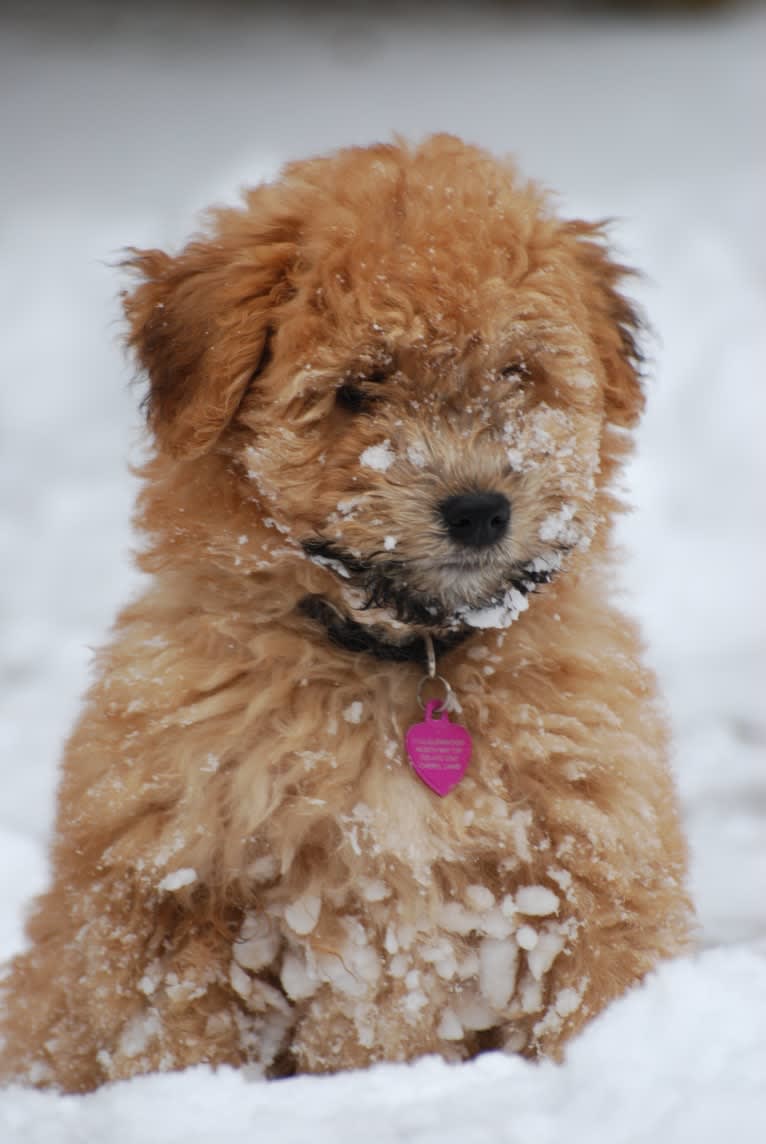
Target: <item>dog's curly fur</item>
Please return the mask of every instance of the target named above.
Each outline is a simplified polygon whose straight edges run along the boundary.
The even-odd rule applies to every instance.
[[[510,166],[449,136],[437,136],[414,148],[398,141],[289,165],[278,181],[249,191],[243,208],[214,211],[208,230],[177,255],[135,250],[128,263],[141,279],[125,300],[130,344],[149,381],[147,413],[156,448],[145,467],[137,517],[149,587],[120,615],[66,753],[53,851],[53,885],[37,903],[28,928],[30,944],[5,974],[2,1076],[84,1092],[109,1079],[203,1063],[255,1064],[269,1075],[327,1071],[436,1052],[457,1060],[491,1047],[555,1055],[584,1022],[688,941],[691,908],[684,888],[685,850],[668,762],[666,726],[635,627],[610,602],[615,481],[643,405],[635,313],[618,289],[626,270],[610,260],[601,227],[556,219],[543,193]],[[433,636],[475,746],[465,780],[442,800],[418,781],[403,753],[404,732],[421,718],[416,700],[426,634]],[[451,541],[438,508],[449,496],[490,489],[506,495],[512,514],[508,535],[484,549]]]

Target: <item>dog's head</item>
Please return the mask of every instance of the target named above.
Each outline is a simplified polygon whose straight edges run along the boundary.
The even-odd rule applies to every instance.
[[[160,453],[186,467],[213,453],[239,472],[254,516],[277,527],[301,555],[319,566],[350,609],[433,631],[472,626],[506,626],[525,606],[528,591],[555,575],[571,554],[584,551],[608,514],[607,486],[644,402],[637,365],[635,314],[616,288],[625,270],[610,261],[599,226],[556,220],[540,190],[521,181],[511,166],[451,137],[437,136],[415,149],[399,144],[347,151],[287,167],[279,181],[250,191],[243,209],[215,211],[210,231],[173,258],[157,251],[136,252],[130,261],[144,280],[126,300],[131,345],[149,378],[148,416]]]

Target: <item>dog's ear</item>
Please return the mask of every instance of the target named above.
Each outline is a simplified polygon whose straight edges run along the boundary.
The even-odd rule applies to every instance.
[[[639,344],[642,324],[635,307],[617,288],[624,278],[635,275],[634,271],[614,261],[610,256],[605,237],[605,225],[574,221],[566,224],[566,230],[571,240],[576,264],[581,276],[579,289],[591,321],[591,334],[604,370],[606,381],[604,399],[607,421],[623,428],[630,428],[636,424],[644,408],[645,398],[642,380],[642,356]]]
[[[123,265],[141,276],[140,284],[122,297],[129,326],[127,343],[150,380],[145,409],[159,448],[177,457],[196,457],[211,448],[234,415],[250,382],[266,359],[271,310],[285,295],[285,272],[295,248],[276,227],[258,234],[246,212],[219,212],[217,231],[212,237],[191,242],[176,258],[157,250],[131,250]]]

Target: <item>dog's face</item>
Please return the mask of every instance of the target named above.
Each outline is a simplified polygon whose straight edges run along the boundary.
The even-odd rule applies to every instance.
[[[127,301],[132,343],[150,376],[149,414],[160,448],[189,465],[202,453],[216,450],[239,470],[257,513],[340,585],[346,607],[358,613],[370,605],[378,618],[435,630],[507,625],[526,607],[528,591],[558,573],[569,554],[587,548],[604,515],[603,491],[620,450],[619,435],[639,414],[643,399],[635,370],[634,315],[614,287],[622,271],[608,261],[596,229],[554,220],[537,190],[520,184],[510,168],[451,138],[437,136],[415,152],[399,146],[355,150],[288,168],[283,182],[251,193],[245,211],[218,212],[213,237],[191,244],[176,260],[152,251],[133,260],[147,280]]]
[[[392,326],[382,305],[368,318],[343,316],[343,330],[353,332],[353,357],[326,334],[305,361],[291,361],[285,371],[295,389],[288,404],[253,395],[241,417],[249,430],[242,454],[244,464],[274,520],[300,539],[306,553],[341,578],[349,604],[373,605],[404,621],[434,628],[465,623],[503,625],[524,605],[529,586],[550,576],[573,547],[587,544],[595,523],[593,509],[600,429],[593,364],[568,334],[565,318],[556,330],[549,316],[537,320],[531,313],[514,323],[515,338],[503,326],[511,305],[510,294],[488,301],[474,315],[436,310],[445,298],[410,285],[401,270],[383,271],[414,312],[412,326]]]

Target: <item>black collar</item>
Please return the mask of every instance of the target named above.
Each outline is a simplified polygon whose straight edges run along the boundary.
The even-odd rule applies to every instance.
[[[344,615],[320,595],[308,595],[301,600],[299,607],[304,614],[322,626],[332,644],[350,652],[363,652],[383,661],[416,663],[427,667],[428,661],[425,639],[419,635],[401,643],[394,643],[384,638],[380,629],[361,624]],[[446,635],[433,637],[434,652],[438,658],[463,642],[472,632],[465,630],[460,630]]]

